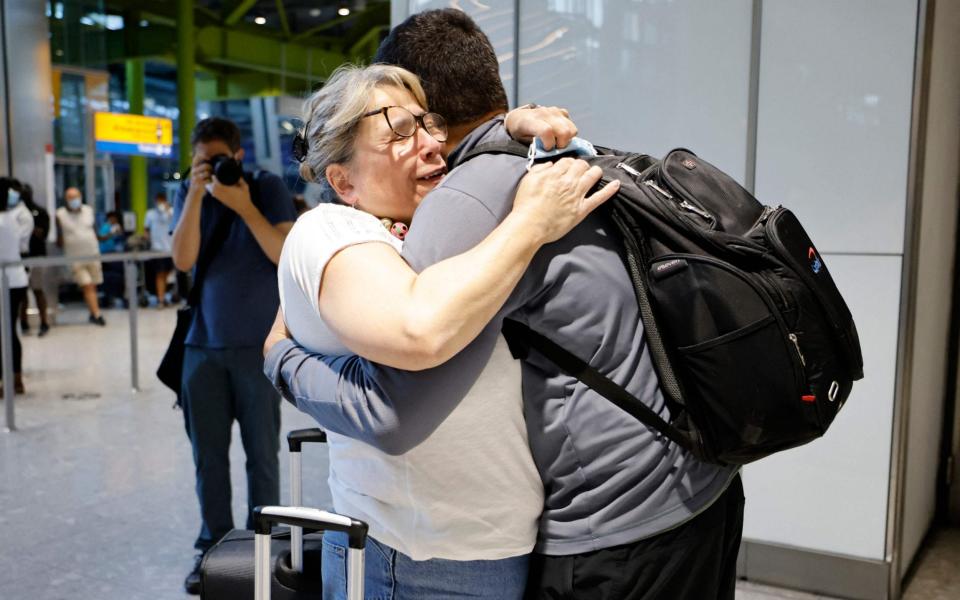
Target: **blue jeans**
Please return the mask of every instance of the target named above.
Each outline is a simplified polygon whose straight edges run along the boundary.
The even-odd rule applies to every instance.
[[[279,505],[279,465],[280,397],[262,372],[263,360],[260,348],[212,349],[188,346],[185,350],[181,396],[187,434],[191,441],[196,471],[196,490],[201,510],[201,528],[194,547],[204,553],[233,527],[229,455],[233,420],[238,421],[246,459],[248,508],[247,529],[252,529],[252,510],[256,505]]]
[[[520,600],[523,596],[528,571],[529,555],[496,560],[459,561],[440,559],[417,561],[369,537],[365,552],[365,600],[449,600],[459,598],[491,600]],[[346,534],[335,532],[324,533],[322,560],[323,594],[324,600],[346,600],[346,561],[347,539]]]

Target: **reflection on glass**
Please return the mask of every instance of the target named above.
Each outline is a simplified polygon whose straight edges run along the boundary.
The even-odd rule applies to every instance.
[[[509,103],[513,106],[519,102],[514,97],[514,41],[515,19],[514,0],[409,0],[410,14],[432,9],[453,8],[463,10],[475,21],[488,37],[496,52],[500,68],[500,75],[507,93]],[[527,102],[523,99],[520,103]]]
[[[751,0],[711,3],[688,0],[637,2],[586,2],[570,0],[526,0],[520,4],[519,101],[564,106],[570,110],[584,136],[601,145],[661,155],[673,147],[686,146],[742,181],[745,176],[752,7]]]

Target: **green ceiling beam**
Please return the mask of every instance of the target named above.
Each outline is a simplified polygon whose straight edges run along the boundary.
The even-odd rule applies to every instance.
[[[291,33],[285,8],[282,0],[275,0],[276,6],[278,13],[282,30],[284,34],[285,38],[289,39],[291,37]]]
[[[371,62],[378,48],[383,34],[389,30],[389,26],[385,25],[371,29],[352,46],[349,51],[349,56],[353,62],[359,62],[367,64]]]
[[[370,62],[389,21],[389,3],[379,2],[370,4],[367,10],[349,17],[355,19],[353,30],[339,38],[323,38],[315,34],[306,39],[282,39],[281,32],[239,23],[231,27],[217,23],[204,11],[195,11],[194,36],[198,98],[205,99],[238,98],[279,93],[304,94],[326,80],[335,68],[346,62]],[[119,63],[134,59],[156,60],[177,66],[177,28],[172,26],[180,0],[169,6],[165,3],[156,3],[147,8],[137,9],[143,3],[132,0],[106,0],[110,8],[127,7],[125,13],[131,26],[119,31],[90,30],[89,35],[64,36],[63,20],[50,19],[53,47],[60,48],[67,37],[80,38],[82,47],[76,49],[74,56],[54,57],[56,62],[100,68],[106,63]],[[150,25],[140,28],[138,19],[146,19]],[[231,14],[236,13],[247,1],[235,5]]]
[[[336,18],[299,33],[291,37],[292,41],[299,41],[307,39],[317,33],[328,30],[344,23],[355,19],[358,14],[351,14],[351,15]]]
[[[270,96],[283,95],[302,96],[310,92],[312,88],[306,80],[298,78],[267,73],[258,73],[245,71],[220,75],[215,77],[203,78],[198,78],[196,87],[198,100],[208,101],[221,100],[246,99],[258,96]]]
[[[235,25],[243,19],[252,7],[256,4],[257,0],[241,0],[237,6],[232,10],[224,20],[224,24],[228,26]]]
[[[203,27],[196,34],[197,61],[209,65],[219,65],[319,82],[325,80],[335,68],[349,60],[349,56],[342,51],[322,49],[303,44],[290,43],[241,31],[217,27]]]

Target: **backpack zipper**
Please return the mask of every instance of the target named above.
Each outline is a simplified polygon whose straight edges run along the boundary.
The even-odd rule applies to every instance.
[[[620,161],[616,166],[616,168],[619,168],[624,171],[636,178],[640,178],[641,174],[640,172],[626,164]]]
[[[776,209],[768,205],[764,205],[763,210],[761,214],[753,225],[748,231],[755,229],[760,226],[763,226],[772,214]]]
[[[687,200],[682,200],[679,204],[680,207],[685,209],[690,212],[692,212],[711,222],[715,221],[714,216],[702,209],[696,206]]]
[[[670,199],[674,199],[673,195],[658,185],[651,179],[648,179],[643,182],[643,184],[657,191],[662,195]],[[685,201],[681,202],[681,206],[683,206],[683,202],[687,202]]]
[[[713,215],[689,201],[685,199],[681,199],[677,205],[681,208],[697,215],[711,223],[715,223],[716,219]],[[650,179],[646,179],[643,184],[655,190],[668,199],[675,199],[673,195]]]
[[[806,368],[805,358],[800,349],[797,335],[794,333],[789,333],[788,337],[793,344],[795,348],[800,360],[802,365]]]

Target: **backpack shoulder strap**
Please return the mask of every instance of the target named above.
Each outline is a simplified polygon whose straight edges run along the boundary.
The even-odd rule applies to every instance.
[[[483,143],[476,146],[457,159],[451,169],[462,164],[475,157],[484,154],[508,154],[528,159],[529,145],[513,140],[508,141]]]
[[[534,331],[527,326],[511,319],[506,319],[503,324],[502,331],[515,358],[524,358],[532,348],[566,372],[583,383],[621,409],[684,448],[690,449],[690,442],[674,427],[636,397],[582,360],[567,350],[546,337]]]

